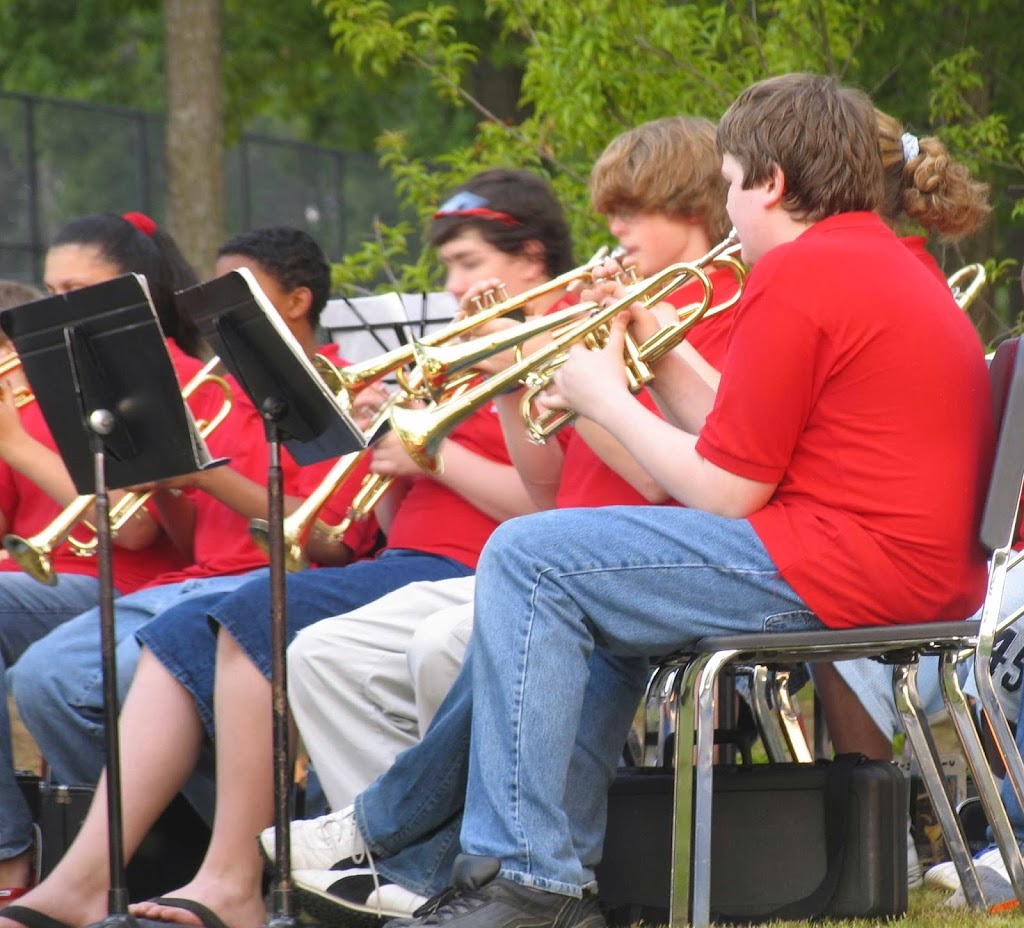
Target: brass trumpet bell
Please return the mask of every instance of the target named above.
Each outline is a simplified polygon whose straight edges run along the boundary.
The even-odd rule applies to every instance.
[[[96,553],[97,541],[94,528],[84,521],[84,517],[95,501],[95,494],[84,494],[77,497],[44,529],[29,538],[8,534],[2,540],[3,547],[19,567],[39,582],[55,586],[59,578],[52,570],[52,553],[66,539],[77,556],[91,556]],[[212,373],[220,361],[214,357],[198,371],[182,389],[182,396],[186,399],[202,386],[212,384],[219,388],[223,395],[222,403],[216,415],[208,422],[198,422],[199,435],[205,439],[228,417],[233,405],[230,386],[225,379]],[[116,534],[145,504],[152,495],[151,491],[137,493],[126,493],[118,499],[108,514],[112,534]],[[80,522],[94,532],[88,539],[82,540],[72,537],[72,532]]]
[[[947,280],[947,284],[961,310],[966,311],[980,294],[987,282],[987,276],[984,266],[978,263],[973,263],[965,266],[952,274]]]

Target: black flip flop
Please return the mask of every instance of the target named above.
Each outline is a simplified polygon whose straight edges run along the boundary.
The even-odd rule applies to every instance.
[[[12,905],[0,910],[0,917],[15,921],[29,928],[70,928],[69,925],[28,906]]]
[[[197,916],[205,928],[228,928],[225,922],[214,912],[203,904],[191,899],[178,897],[156,897],[149,901],[169,907],[181,909]],[[155,926],[168,925],[173,925],[177,923],[146,917],[136,918],[140,925],[151,925]],[[28,925],[27,928],[68,928],[57,923],[49,925],[44,924],[34,925]]]

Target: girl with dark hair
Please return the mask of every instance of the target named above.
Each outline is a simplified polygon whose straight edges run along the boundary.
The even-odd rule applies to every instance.
[[[60,229],[54,237],[47,252],[45,279],[50,293],[60,293],[129,273],[145,275],[152,300],[165,335],[176,342],[185,353],[198,358],[203,352],[199,334],[191,320],[179,314],[173,298],[175,292],[198,283],[198,278],[171,236],[162,230],[145,214],[133,212],[120,216],[113,214],[92,214],[72,220]]]
[[[133,272],[146,277],[179,379],[183,384],[198,371],[202,363],[194,357],[199,345],[196,329],[175,312],[173,290],[195,282],[196,276],[172,240],[141,213],[126,218],[106,213],[74,219],[58,231],[46,254],[44,279],[49,292],[57,295]],[[24,379],[18,370],[0,386],[0,534],[11,533],[29,538],[49,525],[78,494],[35,401],[16,406],[15,391]],[[64,540],[50,554],[52,568],[61,583],[47,587],[26,574],[6,554],[0,562],[0,677],[32,643],[97,603],[99,586],[97,558],[78,556],[70,543]],[[15,779],[7,711],[0,712],[0,894],[0,902],[18,898],[30,883],[34,837],[31,817]],[[150,510],[143,509],[116,533],[113,583],[118,594],[130,594],[163,573],[183,566],[186,562]],[[196,416],[207,415],[212,397],[204,391],[194,401]],[[6,308],[33,299],[15,290]],[[81,539],[84,528],[72,534]]]

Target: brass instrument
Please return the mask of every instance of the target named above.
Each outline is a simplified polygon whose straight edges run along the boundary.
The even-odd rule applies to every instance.
[[[628,288],[624,298],[602,309],[595,304],[582,304],[588,314],[553,337],[549,344],[462,393],[457,399],[425,409],[394,409],[391,414],[392,427],[410,455],[424,471],[439,474],[444,465],[435,454],[440,442],[454,427],[487,402],[524,382],[534,392],[546,386],[555,372],[568,358],[568,348],[577,342],[600,347],[610,321],[633,302],[640,301],[649,306],[658,303],[684,284],[695,278],[703,285],[703,300],[677,312],[677,324],[667,327],[672,335],[663,335],[661,330],[641,347],[626,339],[627,368],[637,368],[630,380],[650,379],[653,373],[639,365],[653,363],[683,338],[687,329],[698,321],[711,309],[713,287],[703,267],[709,264],[727,264],[739,275],[745,275],[745,270],[736,257],[739,248],[734,231],[698,261],[674,264]],[[714,309],[718,313],[736,304],[739,293]],[[531,438],[541,442],[547,436],[531,431]],[[573,416],[569,412],[563,421],[551,427],[547,434]],[[509,346],[502,342],[501,351]]]
[[[967,265],[955,272],[948,278],[947,283],[960,309],[966,311],[981,292],[987,281],[987,275],[983,265],[976,263]]]
[[[284,519],[282,525],[285,553],[285,567],[290,572],[302,571],[309,566],[309,559],[305,549],[307,539],[317,520],[318,514],[332,495],[357,467],[369,449],[364,449],[341,456],[324,476],[320,483],[298,507]],[[263,551],[269,552],[269,522],[264,519],[251,519],[249,526],[250,536]],[[320,529],[329,540],[340,540],[353,521],[348,516],[338,526],[324,527]],[[373,434],[387,416],[392,402],[390,398],[380,409],[367,429],[367,434]]]
[[[458,338],[475,328],[521,308],[530,301],[579,281],[588,279],[593,271],[606,257],[608,249],[602,248],[586,263],[516,296],[489,303],[484,299],[477,300],[480,310],[428,335],[420,341],[420,345],[434,346]],[[371,384],[411,363],[414,359],[413,344],[406,344],[359,363],[333,369],[326,378],[342,404],[348,407],[357,394]],[[403,377],[399,377],[399,384],[406,393],[412,392],[412,385]],[[317,365],[319,371],[324,374],[324,364]]]
[[[527,321],[505,330],[455,344],[432,346],[419,342],[413,342],[414,357],[424,384],[431,395],[436,399],[449,387],[454,376],[472,368],[480,361],[513,347],[517,347],[536,336],[565,326],[591,314],[597,306],[593,303],[580,303]]]
[[[12,352],[0,362],[0,378],[7,376],[22,366],[21,359],[17,353]],[[33,391],[27,386],[23,385],[17,387],[13,392],[14,401],[16,408],[20,408],[34,401],[35,397]]]
[[[84,521],[84,517],[95,501],[95,494],[84,494],[76,497],[52,522],[39,532],[28,538],[10,534],[4,536],[1,543],[12,559],[27,573],[39,582],[52,586],[57,584],[59,577],[52,571],[52,552],[66,539],[77,556],[95,556],[97,544],[94,528]],[[182,389],[182,396],[186,399],[202,386],[212,383],[220,388],[224,397],[220,409],[209,422],[198,423],[199,434],[205,440],[228,416],[232,408],[231,388],[227,381],[212,373],[220,361],[214,357],[196,373]],[[124,493],[109,511],[111,531],[114,535],[146,504],[154,491]],[[93,536],[85,541],[75,538],[70,534],[80,522],[94,531]]]
[[[660,301],[690,279],[696,278],[703,284],[706,297],[700,308],[701,314],[709,308],[712,288],[705,272],[696,264],[683,262],[672,266],[628,289],[626,296],[604,308],[597,308],[595,304],[583,304],[591,310],[587,316],[554,337],[548,344],[500,372],[467,389],[456,399],[424,409],[394,408],[390,416],[392,428],[421,469],[435,475],[442,473],[444,463],[435,455],[440,442],[453,428],[494,397],[514,388],[537,371],[548,377],[566,360],[569,347],[598,335],[615,316],[634,302],[641,301],[649,305]]]
[[[630,390],[635,393],[654,378],[653,365],[681,343],[691,327],[701,321],[733,308],[741,299],[747,270],[737,257],[740,247],[730,236],[696,263],[700,266],[728,266],[736,276],[739,286],[734,294],[723,302],[704,307],[704,301],[679,308],[675,322],[664,327],[639,345],[626,337],[626,370]],[[540,444],[575,417],[573,410],[551,410],[539,418],[533,415],[532,404],[537,395],[548,386],[552,375],[547,372],[533,371],[527,378],[527,387],[520,399],[520,412],[531,441]]]

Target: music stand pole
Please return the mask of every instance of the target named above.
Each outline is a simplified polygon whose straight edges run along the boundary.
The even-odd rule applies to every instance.
[[[289,805],[292,775],[290,762],[288,706],[286,676],[287,616],[285,580],[285,552],[283,536],[284,504],[280,422],[287,411],[287,403],[279,398],[267,397],[261,405],[268,445],[268,536],[269,544],[271,671],[276,880],[272,893],[271,915],[266,928],[298,928],[298,920],[293,903],[290,855],[290,824]]]
[[[112,537],[109,518],[109,498],[106,482],[106,458],[103,439],[114,432],[116,418],[110,409],[95,409],[88,416],[94,475],[98,571],[104,727],[106,763],[106,788],[110,887],[108,893],[108,916],[97,924],[110,928],[139,925],[128,911],[129,898],[125,863],[121,791],[115,625],[114,620],[114,591],[112,561]]]

